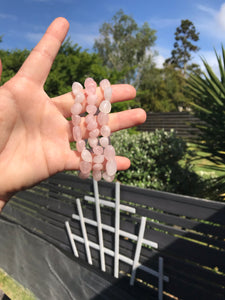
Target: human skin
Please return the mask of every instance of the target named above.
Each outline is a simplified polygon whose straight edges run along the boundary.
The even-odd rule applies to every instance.
[[[67,20],[60,17],[53,21],[40,41],[32,51],[16,75],[0,87],[0,130],[1,134],[0,147],[0,212],[6,203],[16,192],[30,187],[58,172],[65,170],[76,170],[79,168],[80,154],[76,151],[71,150],[70,143],[73,140],[72,135],[72,123],[66,119],[71,116],[70,108],[75,101],[71,92],[54,98],[49,98],[43,88],[53,62],[64,39],[69,29],[69,24]],[[138,125],[145,121],[146,115],[142,109],[141,108],[130,110],[110,114],[109,125],[112,132]],[[135,98],[136,92],[134,88],[130,85],[125,84],[123,85],[112,85],[112,103],[123,101]],[[129,158],[116,156],[118,170],[124,170],[130,167]],[[83,138],[87,138],[87,131],[83,119],[81,125]],[[99,103],[104,98],[101,89],[97,88]],[[2,71],[2,65],[0,62],[0,78]],[[4,60],[3,63],[3,73],[4,71]]]

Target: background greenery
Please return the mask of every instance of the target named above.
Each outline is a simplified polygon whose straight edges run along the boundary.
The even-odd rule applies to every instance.
[[[6,272],[0,268],[0,289],[12,300],[33,300],[37,299],[30,291],[26,289],[12,278]]]
[[[91,76],[98,82],[104,78],[108,78],[112,83],[131,83],[137,88],[137,97],[126,102],[114,104],[112,112],[142,106],[146,111],[157,112],[168,112],[177,111],[181,109],[190,111],[198,117],[200,121],[196,125],[200,131],[199,135],[195,137],[196,142],[191,152],[186,141],[178,138],[174,132],[157,131],[153,133],[137,133],[135,129],[125,133],[119,133],[112,136],[112,140],[116,147],[117,153],[131,158],[132,165],[129,171],[118,173],[118,179],[124,183],[150,188],[191,195],[196,195],[219,200],[224,199],[225,189],[225,177],[223,169],[225,162],[225,146],[224,142],[225,112],[225,52],[222,47],[222,58],[216,52],[220,74],[218,78],[205,60],[206,75],[201,71],[198,65],[192,63],[192,54],[200,49],[197,44],[200,34],[190,20],[182,20],[174,33],[174,48],[171,52],[171,56],[166,59],[163,68],[156,68],[154,46],[157,40],[157,32],[146,23],[140,27],[132,17],[119,10],[111,20],[102,24],[99,29],[99,36],[95,41],[92,51],[86,50],[73,43],[69,38],[64,42],[54,62],[50,73],[44,87],[49,96],[53,97],[71,91],[71,85],[73,81],[84,82],[85,78]],[[9,51],[0,49],[0,57],[3,63],[2,85],[14,75],[31,51],[15,49]],[[212,170],[213,176],[202,175],[196,162],[203,161],[206,169]],[[5,43],[1,35],[0,42]]]
[[[165,191],[199,196],[203,187],[203,180],[193,170],[193,166],[187,156],[191,152],[188,150],[187,143],[181,138],[177,137],[175,131],[166,132],[163,130],[157,130],[153,133],[147,132],[140,132],[133,135],[130,135],[128,131],[114,133],[111,138],[112,143],[114,146],[118,155],[127,156],[131,161],[131,167],[126,171],[118,172],[117,179],[125,184]],[[181,159],[184,162],[181,164]]]

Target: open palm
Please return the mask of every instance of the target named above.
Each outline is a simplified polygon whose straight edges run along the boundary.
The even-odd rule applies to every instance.
[[[67,33],[69,26],[68,22],[63,18],[57,18],[49,27],[43,37],[30,54],[17,74],[0,88],[0,130],[1,134],[0,145],[0,209],[4,206],[5,202],[17,191],[31,186],[62,170],[78,169],[80,160],[80,156],[77,152],[70,149],[70,141],[72,141],[72,124],[66,118],[70,116],[70,108],[74,101],[72,93],[68,93],[58,97],[50,99],[43,89],[44,84],[50,70],[55,57]],[[112,131],[123,129],[142,123],[145,119],[145,112],[140,109],[136,109],[127,111],[111,114],[109,124]],[[122,101],[135,98],[135,89],[129,85],[113,85],[112,102]],[[124,157],[117,157],[117,161],[118,169],[125,169],[129,167],[129,160]],[[96,89],[99,96],[99,103],[102,99],[102,94],[100,89]],[[83,136],[86,136],[85,126],[82,125]]]

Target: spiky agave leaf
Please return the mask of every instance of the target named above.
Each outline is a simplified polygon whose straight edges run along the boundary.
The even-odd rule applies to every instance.
[[[206,72],[200,75],[198,74],[192,74],[188,81],[188,91],[193,100],[191,104],[195,115],[200,121],[192,126],[199,129],[199,134],[197,138],[197,144],[199,149],[209,154],[208,159],[218,165],[225,165],[225,50],[222,45],[222,57],[215,51],[220,73],[218,77],[204,58],[202,59]],[[225,192],[222,186],[224,183],[224,178],[222,178],[215,181],[217,183],[215,187],[218,192]],[[221,186],[221,191],[220,191],[219,186]]]

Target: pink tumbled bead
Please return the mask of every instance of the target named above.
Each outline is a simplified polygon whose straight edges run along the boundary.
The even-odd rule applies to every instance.
[[[81,153],[81,156],[84,161],[88,162],[92,162],[92,156],[89,150],[84,149]]]
[[[71,108],[71,113],[75,115],[79,115],[81,113],[82,109],[82,105],[79,103],[75,103]]]
[[[78,82],[74,82],[72,85],[72,91],[75,96],[83,90],[83,86]]]
[[[97,181],[101,180],[102,175],[101,171],[97,170],[93,170],[92,174],[94,179],[95,180]]]
[[[92,85],[90,85],[85,89],[87,94],[89,95],[97,93],[96,92],[96,86]]]
[[[113,146],[111,145],[109,145],[105,147],[104,152],[104,156],[108,161],[110,160],[114,160],[115,158],[115,150]]]
[[[90,132],[91,131],[97,128],[98,125],[96,121],[94,120],[95,121],[91,121],[87,124],[87,128]]]
[[[79,175],[80,178],[83,179],[87,179],[90,175],[90,171],[86,173],[84,173],[80,172]]]
[[[74,126],[73,129],[73,137],[75,141],[78,141],[82,139],[82,134],[80,126]]]
[[[85,141],[84,140],[80,140],[76,142],[76,147],[78,152],[82,152],[85,148]]]
[[[101,155],[103,152],[103,148],[101,146],[97,146],[93,148],[93,151],[95,155]]]
[[[81,121],[81,117],[78,115],[72,115],[72,123],[75,127],[76,126],[80,125]]]
[[[84,83],[85,89],[87,94],[89,95],[94,94],[96,93],[96,89],[97,85],[95,81],[91,78],[87,78]]]
[[[102,80],[101,80],[100,84],[99,84],[103,91],[104,90],[106,89],[104,88],[110,87],[110,83],[108,79],[104,79]]]
[[[87,103],[91,105],[95,105],[97,102],[98,97],[97,94],[91,94],[89,95],[88,95],[87,99]]]
[[[93,162],[95,163],[99,163],[100,164],[104,162],[104,155],[96,155],[95,157],[94,155]]]
[[[109,145],[109,138],[107,137],[101,137],[99,141],[101,146],[105,148],[105,147]]]
[[[103,175],[104,180],[108,182],[112,182],[114,180],[115,176],[116,175],[110,176],[106,173],[108,172],[104,172]]]
[[[80,171],[85,174],[90,172],[91,171],[92,165],[90,162],[85,161],[81,161],[80,164]]]
[[[97,107],[94,105],[87,105],[86,110],[89,114],[95,114],[97,110]]]
[[[111,111],[111,103],[107,100],[103,100],[100,105],[99,108],[100,111],[107,114],[108,113]]]
[[[105,100],[106,100],[110,101],[112,96],[112,90],[111,85],[110,87],[106,87],[104,90],[104,96]]]
[[[99,171],[103,169],[103,165],[100,163],[95,163],[92,168],[94,170],[99,170]]]
[[[108,114],[101,112],[100,111],[97,117],[97,120],[100,126],[108,124],[109,118]]]
[[[92,114],[88,114],[85,118],[85,122],[88,124],[90,121],[93,122],[95,121],[95,116]]]
[[[76,103],[82,103],[84,101],[85,97],[83,93],[79,93],[76,95],[75,102]]]
[[[92,148],[96,146],[98,143],[98,139],[96,138],[90,138],[92,137],[88,138],[88,142],[89,144]]]
[[[97,138],[99,136],[99,132],[100,132],[98,128],[96,128],[92,130],[89,132],[89,137],[92,138]]]
[[[102,136],[106,137],[110,136],[111,132],[110,127],[108,125],[104,125],[101,127],[101,131],[100,131]]]
[[[86,77],[84,84],[85,88],[90,85],[93,85],[97,86],[97,85],[94,79],[90,77],[88,77],[87,79]]]
[[[106,164],[106,171],[109,176],[111,176],[115,175],[115,174],[117,170],[117,164],[115,160],[109,160]]]

